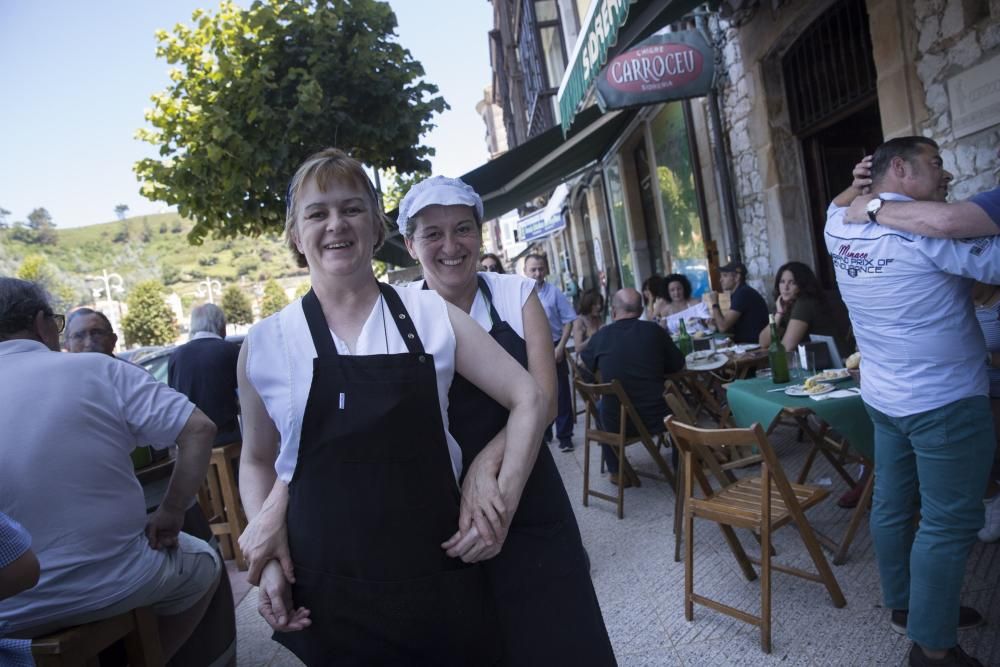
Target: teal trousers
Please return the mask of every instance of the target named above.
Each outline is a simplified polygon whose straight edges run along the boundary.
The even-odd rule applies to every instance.
[[[931,650],[947,649],[957,644],[957,630],[960,596],[967,558],[984,520],[983,496],[996,443],[988,397],[964,398],[937,409],[904,417],[891,417],[867,406],[875,427],[875,489],[870,525],[877,556],[885,607],[892,609],[908,609],[908,635],[913,641]],[[919,509],[920,523],[914,528],[914,516]]]

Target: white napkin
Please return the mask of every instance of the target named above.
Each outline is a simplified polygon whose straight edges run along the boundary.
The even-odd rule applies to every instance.
[[[860,395],[860,389],[856,388],[851,388],[849,389],[836,390],[834,391],[819,395],[811,395],[810,398],[815,401],[821,401],[830,399],[851,397]]]

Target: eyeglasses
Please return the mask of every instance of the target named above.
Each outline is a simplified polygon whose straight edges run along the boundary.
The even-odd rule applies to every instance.
[[[107,337],[112,335],[114,333],[106,329],[93,329],[78,331],[69,336],[70,340],[77,341],[81,341],[89,337],[94,339]]]
[[[64,314],[54,314],[50,313],[45,316],[53,319],[57,326],[57,332],[62,333],[65,328],[66,318]]]
[[[497,264],[493,263],[487,264],[485,263],[481,265],[482,270],[486,272],[499,272],[499,268]]]

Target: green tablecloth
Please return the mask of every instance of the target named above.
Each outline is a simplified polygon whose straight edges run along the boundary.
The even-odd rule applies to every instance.
[[[780,387],[767,378],[732,381],[728,386],[727,397],[735,422],[742,427],[747,427],[756,421],[767,429],[784,407],[808,409],[847,439],[853,449],[870,460],[874,460],[874,436],[873,425],[865,409],[860,395],[844,398],[815,401],[808,397],[793,397],[780,392],[767,392]],[[857,386],[854,382],[845,380],[834,383],[839,390]]]

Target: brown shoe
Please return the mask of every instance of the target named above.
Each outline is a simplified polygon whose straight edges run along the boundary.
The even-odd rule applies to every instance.
[[[609,473],[609,479],[614,486],[619,486],[619,475],[613,473]],[[626,477],[622,477],[621,481],[624,488],[629,488],[633,486],[632,482]]]

